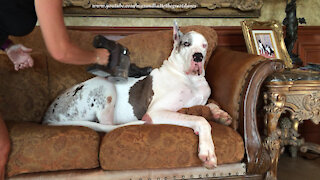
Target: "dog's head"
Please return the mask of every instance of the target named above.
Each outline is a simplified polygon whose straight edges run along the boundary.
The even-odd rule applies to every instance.
[[[183,71],[188,75],[205,76],[204,67],[208,45],[208,43],[206,39],[205,39],[203,35],[194,31],[191,31],[185,34],[182,33],[179,29],[176,22],[175,21],[173,29],[173,33],[174,47],[173,52],[176,56],[175,61],[180,64]]]

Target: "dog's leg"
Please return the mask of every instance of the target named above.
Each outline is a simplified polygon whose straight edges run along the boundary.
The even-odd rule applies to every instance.
[[[232,123],[232,119],[230,115],[226,112],[221,109],[220,108],[218,105],[213,102],[214,103],[210,103],[205,106],[208,106],[209,107],[213,115],[214,120],[219,123],[226,125],[230,125]]]
[[[106,125],[94,122],[86,121],[65,121],[63,122],[57,122],[51,123],[48,125],[61,126],[82,126],[87,127],[99,132],[105,132],[107,133],[117,128],[130,125],[141,125],[146,123],[143,121],[133,121],[125,124],[117,125]]]
[[[106,108],[100,112],[97,116],[97,118],[100,124],[109,125],[113,125],[114,113],[114,106],[111,107],[111,106],[107,108]]]
[[[197,116],[182,114],[175,112],[164,110],[160,111],[155,111],[149,112],[144,116],[142,120],[150,123],[157,124],[169,124],[182,126],[192,128],[197,135],[199,135],[199,153],[198,155],[200,159],[204,162],[204,166],[208,168],[212,168],[217,166],[217,161],[215,153],[214,146],[211,133],[211,127],[210,125],[205,118],[198,116]]]
[[[109,125],[113,125],[114,123],[114,118],[115,102],[116,96],[114,95],[112,96],[108,96],[106,101],[106,105],[104,109],[100,112],[97,114],[97,118],[100,124]]]

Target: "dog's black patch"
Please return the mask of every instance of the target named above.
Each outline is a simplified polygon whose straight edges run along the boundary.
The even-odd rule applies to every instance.
[[[53,107],[52,112],[53,114],[55,111],[56,106],[57,108],[58,103],[55,103]]]
[[[187,33],[181,37],[178,47],[176,47],[178,52],[180,52],[181,48],[183,48],[187,47],[192,46],[192,37],[190,33],[191,32]]]
[[[152,78],[150,75],[145,78],[139,81],[130,88],[129,95],[129,103],[131,104],[133,108],[134,114],[140,121],[146,112],[152,100],[154,93],[152,89]]]
[[[73,96],[75,96],[77,92],[83,88],[84,86],[85,85],[81,85],[77,87],[74,92]]]
[[[102,98],[104,93],[103,92],[103,86],[101,86],[99,87],[94,89],[89,92],[89,95],[87,101],[89,107],[93,107],[94,105],[94,107],[104,109],[104,108],[106,104],[106,99],[104,98]]]

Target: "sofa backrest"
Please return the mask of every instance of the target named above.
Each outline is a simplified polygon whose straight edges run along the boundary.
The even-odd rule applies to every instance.
[[[0,112],[5,120],[10,121],[29,121],[40,122],[45,110],[49,103],[49,98],[48,100],[49,92],[48,84],[49,82],[48,76],[47,61],[47,56],[42,53],[36,52],[31,54],[34,60],[34,67],[27,70],[23,70],[18,72],[14,70],[13,65],[5,53],[0,53]]]
[[[36,27],[33,32],[26,36],[22,37],[13,37],[12,40],[16,43],[20,43],[33,49],[32,56],[36,62],[34,68],[19,71],[19,72],[14,71],[13,66],[7,57],[4,53],[0,54],[0,110],[5,120],[14,121],[27,121],[40,122],[50,103],[61,93],[69,87],[93,77],[92,75],[86,72],[86,66],[68,65],[55,61],[47,52],[42,36],[40,28]],[[155,68],[160,66],[164,60],[168,58],[173,47],[172,30],[162,31],[131,35],[125,37],[118,42],[127,47],[130,51],[131,62],[135,63],[139,66],[151,66]],[[208,42],[207,62],[210,57],[217,44],[217,35],[213,28],[201,26],[190,26],[188,27],[181,27],[180,30],[185,33],[194,30],[204,35]],[[69,31],[70,38],[73,42],[82,47],[88,49],[92,48],[92,40],[95,35],[84,31]]]
[[[152,67],[157,68],[161,66],[164,60],[168,58],[173,48],[173,34],[172,30],[167,30],[163,31],[151,32],[146,33],[130,35],[117,41],[126,47],[130,50],[130,55],[131,61],[142,67],[151,65]],[[201,34],[205,37],[208,42],[208,50],[206,60],[207,63],[211,55],[217,45],[217,34],[215,30],[209,27],[203,26],[188,26],[186,27],[181,27],[180,29],[182,33],[186,33],[190,31],[195,31]]]

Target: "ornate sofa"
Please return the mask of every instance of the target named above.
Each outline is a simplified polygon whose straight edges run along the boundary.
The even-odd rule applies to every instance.
[[[212,98],[220,104],[221,108],[227,111],[233,117],[233,122],[230,127],[210,122],[218,160],[218,168],[211,170],[201,167],[201,163],[197,156],[197,150],[198,138],[191,129],[169,125],[147,125],[122,127],[107,134],[99,133],[84,127],[72,127],[68,126],[60,127],[41,125],[41,120],[50,102],[60,93],[68,87],[92,77],[85,70],[87,66],[78,66],[62,64],[52,59],[46,50],[39,27],[27,36],[13,39],[16,43],[20,42],[34,49],[32,55],[35,61],[34,68],[16,72],[5,54],[0,54],[0,109],[3,117],[7,124],[12,144],[12,148],[7,166],[7,179],[190,179],[194,178],[233,179],[272,179],[276,178],[277,157],[273,155],[272,142],[263,143],[257,128],[258,121],[256,116],[260,88],[265,78],[272,73],[283,69],[282,61],[270,61],[260,56],[230,50],[217,47],[217,35],[212,28],[199,26],[181,27],[182,32],[193,30],[200,32],[205,36],[209,44],[206,66],[206,77],[212,89]],[[131,61],[141,66],[151,65],[158,68],[168,56],[172,48],[172,31],[160,31],[147,33],[130,35],[118,41],[130,49]],[[71,38],[76,43],[85,48],[92,48],[91,43],[94,35],[87,32],[69,31]]]

